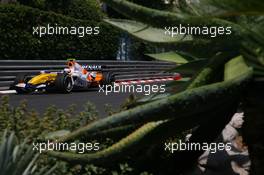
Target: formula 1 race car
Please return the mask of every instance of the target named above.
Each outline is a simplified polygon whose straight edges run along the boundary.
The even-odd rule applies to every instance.
[[[114,80],[113,74],[109,72],[101,72],[101,66],[94,65],[92,66],[82,66],[72,59],[67,62],[67,68],[60,72],[56,72],[40,71],[39,75],[32,76],[24,74],[18,74],[14,82],[9,89],[15,89],[18,94],[31,93],[29,92],[40,91],[55,92],[70,93],[74,89],[87,89],[91,87],[97,87],[100,85],[111,84]]]

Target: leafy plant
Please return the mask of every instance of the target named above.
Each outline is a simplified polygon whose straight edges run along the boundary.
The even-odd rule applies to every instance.
[[[114,59],[118,48],[119,32],[112,27],[101,20],[102,16],[102,12],[99,10],[95,0],[91,0],[91,4],[85,1],[85,5],[80,6],[81,1],[73,1],[73,4],[65,14],[56,13],[22,5],[4,4],[0,3],[0,40],[2,41],[0,44],[0,59],[65,59],[69,57],[75,57],[79,59]],[[47,27],[49,25],[55,28],[56,27],[93,27],[100,27],[100,35],[92,35],[81,37],[77,35],[48,35],[40,37],[37,33],[33,33],[33,27],[36,28],[39,26]]]
[[[19,140],[24,140],[22,139],[28,138],[29,140],[42,139],[51,133],[56,131],[63,130],[71,131],[91,122],[97,119],[98,115],[94,105],[88,102],[84,105],[84,111],[79,112],[75,112],[75,106],[70,106],[65,110],[60,110],[53,106],[50,106],[43,115],[39,115],[37,112],[29,110],[26,101],[21,101],[17,107],[11,107],[9,104],[9,97],[4,95],[1,99],[0,112],[0,122],[1,120],[0,129],[0,135],[4,132],[5,128],[13,131]]]
[[[52,173],[56,167],[56,165],[54,165],[50,170],[46,167],[37,170],[37,167],[36,162],[39,156],[40,155],[35,153],[32,146],[28,146],[27,144],[27,140],[20,144],[18,144],[17,140],[14,134],[14,132],[11,132],[8,136],[7,131],[5,131],[2,137],[0,147],[0,168],[1,170],[0,175],[32,175],[48,175]]]

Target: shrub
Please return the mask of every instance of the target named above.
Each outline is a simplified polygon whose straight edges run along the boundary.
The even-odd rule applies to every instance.
[[[102,19],[103,15],[103,14],[97,1],[95,0],[61,0],[57,1],[51,0],[46,0],[45,3],[45,10],[49,10],[53,11],[57,13],[61,13],[65,15],[79,19],[92,20],[96,21],[100,21]]]
[[[98,18],[94,20],[84,20],[76,19],[59,14],[58,14],[20,5],[2,5],[0,7],[0,58],[3,59],[64,59],[68,57],[75,57],[79,59],[114,59],[115,57],[118,46],[118,32],[106,23],[102,22],[97,22]],[[100,27],[100,35],[86,35],[82,38],[80,38],[76,35],[47,35],[40,37],[32,34],[33,32],[33,26],[47,26],[47,24],[54,26],[60,26],[67,27],[76,26],[74,27],[83,26],[89,26],[93,27],[98,26]],[[74,13],[73,11],[68,13]],[[91,18],[95,18],[93,15]]]
[[[20,174],[27,175],[48,175],[52,174],[52,173],[56,167],[56,165],[52,167],[45,167],[40,170],[38,170],[36,163],[36,161],[39,156],[39,154],[37,154],[33,151],[33,147],[26,144],[27,139],[26,141],[25,139],[22,143],[18,143],[16,137],[12,131],[9,135],[6,130],[1,138],[0,147],[0,159],[1,175],[6,175],[4,174],[12,175],[16,175]]]
[[[75,18],[88,20],[99,21],[103,18],[103,14],[101,11],[99,3],[95,0],[55,0],[57,1],[51,0],[18,0],[19,4],[20,4],[40,9],[40,10],[51,11]]]
[[[14,134],[18,143],[23,143],[32,150],[32,141],[41,141],[46,136],[54,133],[53,131],[63,130],[72,131],[96,120],[98,116],[95,106],[88,102],[86,103],[82,112],[76,114],[75,110],[75,106],[70,106],[64,111],[60,110],[53,106],[50,106],[43,115],[40,115],[30,109],[25,101],[22,101],[19,106],[13,107],[9,105],[9,96],[2,96],[0,99],[0,142],[1,144],[6,128]],[[117,162],[113,167],[101,167],[90,164],[86,164],[70,163],[63,161],[57,159],[45,154],[40,154],[39,157],[35,163],[39,170],[45,167],[46,171],[55,169],[54,165],[56,164],[56,168],[53,173],[57,175],[63,174],[72,175],[127,175],[136,174],[136,167],[132,167],[130,164],[123,162]],[[100,144],[101,149],[113,144],[111,139],[107,139]],[[30,158],[34,152],[32,152],[21,155],[23,159],[25,156]],[[152,175],[145,172],[137,174],[144,175]],[[25,138],[27,142],[24,142]]]
[[[78,128],[97,119],[98,113],[94,105],[88,102],[84,105],[84,111],[77,113],[75,111],[75,106],[70,106],[65,110],[60,110],[53,106],[49,106],[43,115],[39,115],[38,113],[34,111],[29,109],[26,101],[21,101],[17,107],[13,107],[9,105],[9,96],[2,96],[0,99],[0,136],[2,135],[5,129],[12,130],[20,141],[26,138],[31,139],[42,138],[49,133],[60,130],[73,130]]]
[[[18,3],[24,5],[36,8],[44,9],[45,4],[45,0],[17,0]]]

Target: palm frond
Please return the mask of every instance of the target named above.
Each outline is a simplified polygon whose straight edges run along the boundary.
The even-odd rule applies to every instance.
[[[34,146],[29,146],[26,144],[27,140],[20,144],[17,143],[17,139],[12,131],[10,135],[8,135],[7,131],[5,131],[2,138],[0,148],[0,175],[47,175],[51,174],[54,169],[55,169],[56,165],[51,168],[50,170],[44,169],[42,173],[38,171],[36,171],[36,162],[39,155],[34,152],[33,147]]]
[[[172,51],[168,52],[153,54],[146,54],[146,55],[151,57],[157,60],[172,62],[174,62],[178,64],[184,64],[190,62],[188,61],[193,61],[191,60],[183,57],[177,53]]]
[[[229,27],[231,26],[235,32],[239,34],[241,30],[240,26],[233,23],[229,21],[213,17],[205,18],[201,16],[188,15],[186,14],[169,12],[167,11],[163,11],[149,8],[139,5],[135,4],[126,0],[102,0],[105,2],[111,7],[120,13],[132,19],[134,19],[143,23],[158,27],[163,28],[166,26],[176,26],[180,24],[187,26],[187,25],[200,26],[216,26]]]
[[[231,13],[236,13],[242,15],[264,15],[263,11],[264,7],[264,2],[261,0],[249,0],[251,1],[245,0],[202,0],[201,3],[202,4],[207,3],[215,7],[217,7],[221,9],[223,9]]]
[[[176,43],[182,41],[188,41],[192,40],[192,36],[188,35],[178,34],[173,37],[172,37],[169,35],[165,35],[165,30],[163,29],[151,27],[150,26],[136,21],[121,19],[105,19],[104,21],[126,32],[127,32],[133,36],[144,41],[155,43],[165,43],[167,44],[172,43]]]

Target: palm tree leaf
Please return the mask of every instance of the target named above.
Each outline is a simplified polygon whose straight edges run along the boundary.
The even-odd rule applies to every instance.
[[[16,138],[13,131],[8,137],[7,135],[7,131],[5,131],[0,146],[0,166],[1,172],[0,170],[0,175],[22,175],[20,174],[27,175],[33,175],[37,172],[33,171],[33,167],[35,167],[36,159],[37,161],[38,154],[35,154],[34,149],[33,151],[32,146],[28,146],[26,143],[26,139],[23,143],[17,145]],[[50,172],[47,174],[51,174],[51,172],[46,169],[45,168],[45,172]],[[52,171],[54,170],[53,168]]]
[[[192,38],[189,34],[188,36],[179,34],[172,37],[168,35],[164,35],[165,31],[164,29],[154,28],[142,23],[136,21],[121,19],[105,19],[104,21],[120,29],[129,33],[133,36],[144,41],[146,41],[156,43],[170,43],[189,40],[192,40]]]
[[[237,34],[240,35],[241,27],[238,25],[229,21],[217,18],[212,17],[208,18],[201,16],[188,15],[180,13],[175,13],[148,8],[125,0],[119,1],[121,0],[102,0],[105,2],[111,7],[120,13],[128,17],[152,26],[163,28],[166,26],[177,26],[180,24],[187,26],[189,25],[194,26],[212,26],[231,27],[235,32],[233,35]]]
[[[234,13],[235,11],[237,14],[244,15],[242,14],[255,15],[264,14],[263,12],[264,6],[264,2],[261,0],[249,0],[251,1],[245,0],[201,0],[201,4],[207,3],[215,7],[217,7]]]
[[[178,64],[184,64],[189,62],[189,60],[183,57],[176,52],[171,51],[169,52],[160,53],[154,54],[145,54],[148,56],[157,60],[172,62],[174,62]]]
[[[198,59],[200,60],[196,60],[188,62],[188,63],[177,66],[176,67],[169,70],[169,72],[175,72],[179,73],[184,77],[188,76],[192,76],[202,69],[208,62],[208,59]]]

